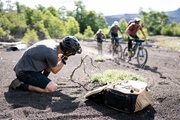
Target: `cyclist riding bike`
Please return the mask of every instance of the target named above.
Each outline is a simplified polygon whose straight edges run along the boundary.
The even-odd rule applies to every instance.
[[[102,54],[101,55],[103,54],[102,49],[102,47],[103,37],[106,41],[106,36],[102,31],[102,29],[100,29],[95,33],[94,38],[97,42],[98,54]]]
[[[118,31],[120,31],[123,37],[123,32],[120,27],[118,22],[116,21],[115,20],[111,27],[108,34],[110,34],[111,38],[111,42],[110,49],[114,44],[115,38],[118,37]]]
[[[128,25],[127,30],[126,28],[125,32],[128,37],[128,52],[129,62],[131,60],[131,56],[132,44],[132,39],[130,39],[130,37],[134,38],[135,41],[139,39],[139,37],[137,35],[138,30],[140,30],[142,33],[145,39],[146,39],[146,36],[143,30],[143,28],[140,24],[140,18],[134,18],[134,21]]]

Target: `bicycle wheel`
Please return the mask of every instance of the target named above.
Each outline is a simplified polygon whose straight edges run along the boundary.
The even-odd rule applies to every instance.
[[[123,60],[125,61],[129,59],[128,54],[128,47],[125,47],[123,53]]]
[[[115,56],[119,59],[123,58],[122,57],[122,47],[120,43],[118,43],[114,46],[113,47],[113,56]]]
[[[138,47],[137,56],[137,60],[139,67],[143,68],[143,66],[144,68],[147,61],[148,57],[148,53],[146,48],[142,47]]]

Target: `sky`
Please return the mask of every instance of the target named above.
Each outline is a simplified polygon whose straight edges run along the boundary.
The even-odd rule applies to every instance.
[[[105,16],[110,15],[126,14],[128,13],[132,14],[133,13],[139,13],[139,9],[142,8],[144,12],[145,11],[148,12],[149,10],[150,9],[155,10],[160,12],[165,11],[163,12],[177,10],[179,7],[180,9],[180,0],[81,0],[85,6],[85,9],[89,11],[92,10],[96,11],[96,13],[103,13]],[[64,6],[69,10],[73,10],[75,6],[74,3],[74,1],[80,1],[78,0],[11,0],[11,3],[15,3],[17,1],[21,4],[28,6],[32,8],[36,8],[34,7],[40,4],[45,7],[53,6],[57,9],[63,6]],[[0,0],[1,1],[5,4],[7,0]]]

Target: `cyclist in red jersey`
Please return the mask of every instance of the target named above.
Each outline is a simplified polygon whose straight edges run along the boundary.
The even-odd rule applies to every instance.
[[[138,30],[140,30],[142,33],[145,39],[146,39],[146,36],[143,30],[143,28],[140,24],[140,19],[138,18],[134,18],[134,22],[130,23],[125,31],[125,32],[128,37],[128,54],[129,60],[130,60],[132,45],[132,40],[130,40],[130,37],[134,38],[136,40],[140,39],[139,38],[137,35]]]

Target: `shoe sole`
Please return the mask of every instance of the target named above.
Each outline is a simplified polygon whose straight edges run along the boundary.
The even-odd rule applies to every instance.
[[[15,89],[21,85],[22,83],[20,80],[16,79],[12,81],[9,87],[10,88]]]

